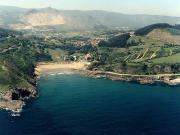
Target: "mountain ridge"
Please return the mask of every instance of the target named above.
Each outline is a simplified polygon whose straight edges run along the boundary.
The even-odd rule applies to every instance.
[[[156,23],[163,23],[176,24],[180,23],[180,17],[165,16],[155,15],[132,15],[115,12],[100,10],[88,10],[84,11],[80,10],[62,10],[51,8],[51,7],[35,9],[29,9],[14,7],[8,7],[0,6],[0,26],[5,28],[18,29],[22,30],[25,29],[37,29],[42,30],[42,26],[44,29],[67,30],[89,30],[120,29],[124,30],[137,29],[142,27],[145,26]]]

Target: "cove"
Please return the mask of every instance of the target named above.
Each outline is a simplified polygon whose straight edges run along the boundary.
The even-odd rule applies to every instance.
[[[39,97],[28,102],[23,111],[20,117],[12,117],[10,113],[2,110],[0,112],[0,135],[179,135],[180,131],[180,86],[171,86],[159,84],[149,85],[142,85],[134,83],[125,82],[108,80],[109,79],[95,79],[74,74],[62,74],[58,75],[52,74],[54,75],[46,75],[41,77],[38,82]]]

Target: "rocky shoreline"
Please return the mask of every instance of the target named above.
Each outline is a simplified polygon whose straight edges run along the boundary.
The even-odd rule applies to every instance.
[[[37,92],[36,87],[31,88],[27,89],[21,88],[12,89],[3,94],[1,94],[0,103],[0,108],[12,111],[13,112],[21,112],[23,107],[25,104],[26,100],[28,100],[29,99],[37,96]]]
[[[141,84],[148,84],[159,83],[163,83],[169,85],[179,85],[180,83],[180,74],[179,76],[178,74],[176,79],[171,79],[171,75],[167,74],[166,76],[166,74],[162,75],[134,75],[124,74],[120,74],[112,72],[96,71],[92,71],[86,70],[81,73],[84,74],[90,77],[99,78],[107,78],[113,80],[122,81],[137,82]]]
[[[83,75],[94,78],[107,78],[113,80],[122,81],[137,82],[141,84],[145,84],[162,83],[170,85],[179,85],[180,83],[180,77],[178,74],[176,79],[171,79],[171,76],[169,75],[137,75],[121,74],[112,72],[96,71],[85,70],[79,69],[80,70],[74,69],[70,69],[69,72]],[[22,88],[12,89],[2,95],[1,93],[0,98],[0,108],[12,111],[13,112],[21,112],[22,109],[25,104],[26,100],[37,96],[38,92],[37,93],[36,85],[34,85],[33,88],[26,89]],[[40,75],[41,74],[39,74],[38,73],[34,80],[35,83],[37,79]],[[60,72],[63,72],[61,69]],[[66,73],[67,71],[68,70],[64,71]]]

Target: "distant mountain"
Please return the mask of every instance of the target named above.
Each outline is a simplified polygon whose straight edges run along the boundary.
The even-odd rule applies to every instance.
[[[155,15],[130,15],[118,13],[103,11],[89,11],[67,10],[59,10],[51,8],[33,9],[26,9],[15,7],[0,6],[0,26],[3,27],[15,29],[45,29],[68,30],[82,30],[115,29],[135,29],[140,28],[144,26],[156,23],[164,23],[175,24],[180,23],[180,17],[159,16]]]
[[[0,26],[10,26],[8,25],[19,23],[20,19],[27,11],[27,9],[20,8],[16,7],[4,6],[0,6]]]

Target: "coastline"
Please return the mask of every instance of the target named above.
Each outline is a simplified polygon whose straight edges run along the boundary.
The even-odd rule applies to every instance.
[[[36,97],[38,92],[37,91],[35,87],[35,86],[32,88],[27,89],[29,88],[27,88],[11,89],[2,95],[1,94],[0,103],[0,109],[4,109],[8,111],[10,111],[14,113],[20,113],[22,110],[25,104],[25,103],[28,99]]]
[[[56,72],[57,74],[66,73],[75,73],[94,78],[107,78],[112,80],[133,82],[133,81],[137,82],[141,84],[145,84],[162,83],[169,85],[180,85],[180,74],[169,74],[149,75],[142,75],[122,74],[113,72],[97,71],[93,71],[87,70],[87,68],[90,63],[86,62],[78,62],[76,63],[38,63],[36,67],[34,72],[35,76],[34,81],[35,79],[35,83],[39,77],[44,74],[53,74],[53,76]],[[15,113],[19,113],[23,110],[22,109],[25,104],[26,100],[37,96],[38,93],[35,85],[33,88],[25,89],[22,88],[14,90],[10,90],[1,97],[3,97],[0,101],[0,108],[7,110],[9,110]],[[12,99],[12,98],[14,94],[17,94],[19,97],[15,100]],[[172,76],[176,78],[172,79]]]
[[[123,74],[112,72],[96,71],[86,71],[88,76],[98,78],[107,78],[112,80],[121,81],[126,81],[133,82],[133,81],[137,82],[141,84],[148,84],[159,83],[163,83],[169,85],[179,85],[180,83],[180,74],[167,74],[151,75],[137,75],[127,74]],[[176,76],[177,78],[175,79],[171,79],[172,76]]]
[[[140,75],[126,74],[122,74],[113,72],[97,71],[93,71],[87,70],[87,66],[91,63],[83,62],[78,62],[76,63],[39,63],[35,69],[35,73],[37,76],[41,76],[43,74],[59,72],[74,72],[91,77],[98,78],[107,78],[112,80],[127,81],[135,81],[141,84],[147,84],[160,83],[164,83],[170,85],[176,85],[180,84],[180,74],[168,74],[150,75]],[[171,79],[173,75],[174,77],[175,75],[175,79]]]

